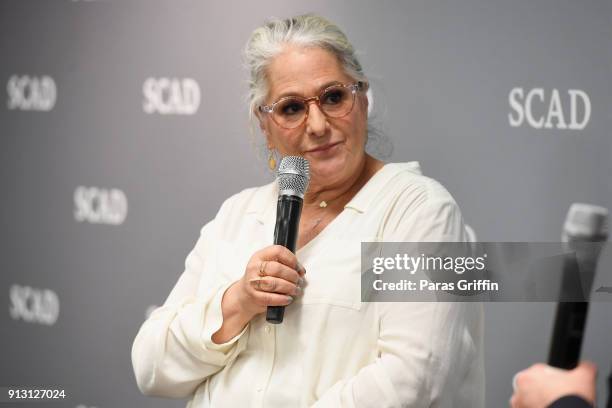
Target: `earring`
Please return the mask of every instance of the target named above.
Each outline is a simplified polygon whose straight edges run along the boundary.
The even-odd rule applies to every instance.
[[[269,169],[273,171],[274,170],[276,169],[276,160],[273,149],[270,149],[269,151],[268,164]]]

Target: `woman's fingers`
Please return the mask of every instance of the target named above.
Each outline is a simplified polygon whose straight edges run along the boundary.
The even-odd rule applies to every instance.
[[[269,276],[279,278],[292,283],[295,284],[299,281],[300,275],[297,271],[289,267],[284,264],[274,261],[262,261],[262,266],[260,267],[260,271],[259,275],[262,277]]]
[[[299,264],[295,255],[285,247],[278,245],[273,245],[262,249],[253,254],[241,279],[240,292],[241,304],[244,309],[256,314],[263,312],[267,306],[285,306],[291,303],[295,297],[301,294],[304,283],[305,268]]]
[[[293,302],[294,296],[286,294],[279,293],[266,291],[261,288],[263,282],[267,285],[272,285],[274,284],[268,281],[264,278],[255,278],[249,282],[252,286],[254,290],[253,294],[253,298],[254,302],[260,306],[264,307],[269,306],[285,306]]]
[[[288,267],[294,270],[299,274],[302,275],[306,272],[302,265],[298,263],[296,256],[288,249],[280,245],[273,245],[263,249],[259,252],[259,256],[262,261],[264,260],[275,261]]]
[[[287,295],[295,297],[301,292],[297,285],[293,283],[286,280],[274,277],[267,276],[262,278],[261,277],[250,279],[249,283],[256,290],[266,292],[270,292]]]

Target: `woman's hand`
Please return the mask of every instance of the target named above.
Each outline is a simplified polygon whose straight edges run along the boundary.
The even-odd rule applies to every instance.
[[[295,297],[300,294],[303,286],[305,270],[299,263],[295,255],[285,247],[278,245],[272,245],[254,253],[247,265],[244,275],[237,283],[239,289],[236,295],[244,312],[252,317],[266,311],[267,306],[285,306],[291,303]]]
[[[243,277],[228,288],[222,299],[223,323],[221,327],[212,337],[213,342],[218,344],[226,342],[241,332],[245,325],[257,315],[266,311],[268,306],[285,306],[291,303],[295,297],[301,293],[304,281],[303,277],[306,272],[304,268],[299,264],[295,255],[285,247],[278,245],[272,245],[255,252],[248,261]]]

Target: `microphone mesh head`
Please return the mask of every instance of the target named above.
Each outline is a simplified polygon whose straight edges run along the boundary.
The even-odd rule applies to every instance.
[[[279,195],[296,195],[303,198],[304,194],[307,189],[309,182],[309,164],[307,160],[302,157],[294,156],[287,156],[282,159],[277,172],[279,188]]]
[[[594,205],[582,203],[575,203],[571,205],[566,218],[563,231],[563,241],[577,239],[587,241],[606,241],[608,234],[608,229],[607,225],[608,219],[608,211],[606,208]]]

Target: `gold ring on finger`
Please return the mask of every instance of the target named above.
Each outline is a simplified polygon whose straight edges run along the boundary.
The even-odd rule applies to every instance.
[[[267,262],[268,261],[262,261],[260,264],[259,272],[259,276],[261,277],[265,277],[266,276],[265,269]]]

